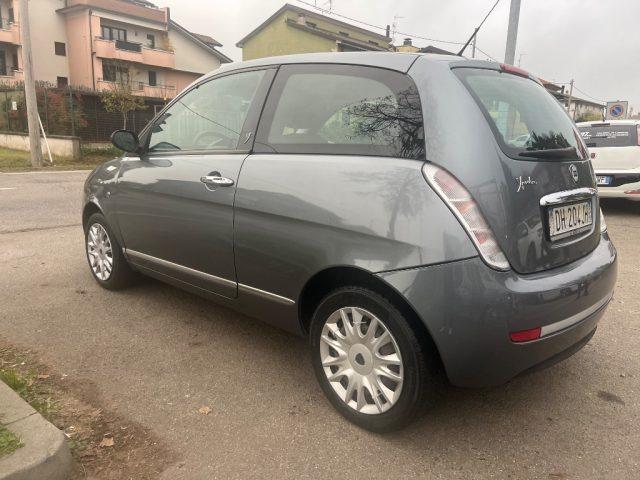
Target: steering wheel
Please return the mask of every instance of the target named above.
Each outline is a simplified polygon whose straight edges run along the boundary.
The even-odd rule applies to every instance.
[[[236,140],[217,131],[202,131],[194,138],[194,146],[201,148],[211,149],[220,148],[234,148]]]

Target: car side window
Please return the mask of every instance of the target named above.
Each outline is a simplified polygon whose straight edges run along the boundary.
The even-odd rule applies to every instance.
[[[266,70],[257,70],[228,75],[208,81],[193,89],[180,98],[157,119],[151,129],[149,144],[149,152],[228,150],[237,148],[240,140],[240,136],[251,105]]]
[[[384,69],[346,65],[287,65],[280,68],[259,128],[255,151],[290,153],[346,154],[373,155],[423,159],[425,154],[422,112],[418,92],[414,83],[407,75]]]

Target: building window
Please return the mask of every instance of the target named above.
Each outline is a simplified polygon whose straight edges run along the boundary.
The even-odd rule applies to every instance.
[[[147,34],[147,44],[148,48],[154,49],[156,48],[155,35],[151,34]]]
[[[15,22],[14,9],[10,7],[8,10],[8,21],[10,24]]]
[[[66,56],[66,44],[61,42],[55,42],[55,54],[59,56]]]
[[[102,38],[108,40],[116,40],[127,41],[127,31],[124,29],[113,27],[106,26],[102,26],[101,29]]]
[[[107,63],[103,63],[103,80],[110,82],[117,82],[125,84],[129,83],[129,72],[128,68],[121,66]]]
[[[57,84],[58,88],[64,88],[68,87],[68,78],[66,77],[58,76],[57,79]]]
[[[13,67],[12,65],[13,70],[19,70],[19,63],[18,54],[13,52],[12,57]]]
[[[157,73],[154,71],[149,71],[148,74],[148,84],[151,86],[157,86]]]

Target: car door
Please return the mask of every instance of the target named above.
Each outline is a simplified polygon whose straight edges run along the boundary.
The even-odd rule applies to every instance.
[[[234,260],[233,241],[234,199],[241,166],[251,148],[258,116],[274,73],[274,69],[255,69],[220,75],[197,84],[173,102],[160,114],[143,134],[144,152],[141,156],[124,158],[116,191],[117,222],[122,234],[127,256],[132,263],[213,293],[232,298],[238,294]]]

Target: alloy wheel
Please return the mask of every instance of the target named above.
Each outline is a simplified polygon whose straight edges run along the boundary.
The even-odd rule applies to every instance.
[[[96,277],[104,282],[110,278],[113,268],[113,254],[111,241],[105,228],[100,223],[95,223],[88,229],[87,240],[87,251],[91,268]]]
[[[350,407],[358,412],[366,414],[379,414],[388,411],[399,399],[402,389],[404,375],[403,364],[398,344],[388,328],[379,318],[364,309],[356,307],[343,307],[331,314],[323,326],[320,343],[320,352],[322,368],[331,386],[341,400]]]

